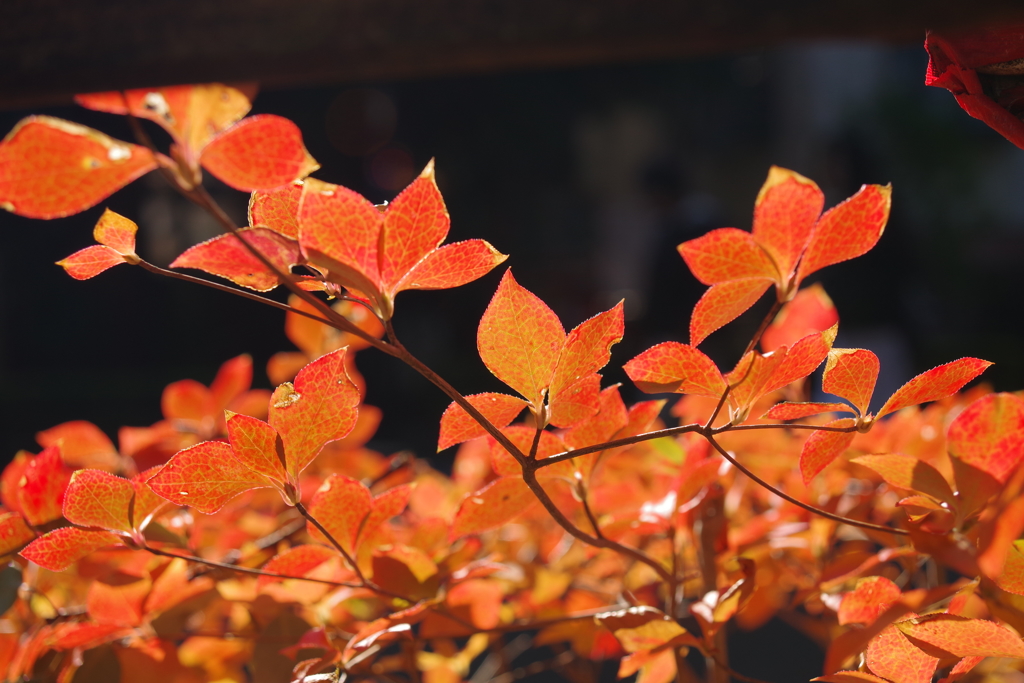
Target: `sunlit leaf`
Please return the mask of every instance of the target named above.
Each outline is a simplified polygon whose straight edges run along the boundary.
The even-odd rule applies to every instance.
[[[892,395],[878,412],[878,418],[908,406],[941,399],[950,396],[987,369],[993,363],[975,358],[963,358],[956,361],[939,366],[917,376],[905,384]]]
[[[896,626],[907,636],[960,657],[974,656],[1024,658],[1024,642],[1010,629],[998,623],[981,619],[973,619],[947,614],[935,614],[897,622]]]
[[[1009,393],[1000,393],[983,396],[964,409],[949,426],[947,439],[950,453],[966,463],[988,473],[1001,482],[1005,481],[1024,456],[1024,401]]]
[[[216,512],[237,495],[252,489],[273,486],[269,479],[251,470],[239,461],[227,443],[209,441],[180,451],[149,480],[148,484],[156,494],[178,505],[186,505],[208,514]]]
[[[712,285],[704,294],[694,308],[690,322],[690,344],[697,347],[711,333],[727,324],[749,309],[764,293],[772,285],[772,280],[761,278],[748,278],[729,281]]]
[[[869,455],[856,458],[851,461],[877,472],[889,485],[922,493],[931,497],[938,501],[950,503],[954,500],[953,492],[943,476],[931,465],[914,457],[895,454],[885,454],[881,455]]]
[[[486,435],[487,431],[457,404],[452,402],[441,417],[438,452],[456,444]],[[483,414],[498,429],[506,426],[519,415],[527,404],[522,399],[505,394],[495,393],[485,393],[466,396],[467,401]]]
[[[694,347],[676,342],[664,342],[649,349],[627,363],[624,367],[627,374],[641,390],[650,393],[672,392],[714,397],[719,397],[726,389],[725,379],[712,360]]]
[[[816,431],[805,442],[800,455],[799,467],[805,484],[809,484],[811,480],[833,461],[852,443],[856,432],[851,430],[847,432],[823,431]],[[854,426],[855,422],[853,418],[842,418],[828,423],[824,426],[832,428],[849,428]]]
[[[226,184],[238,190],[247,191],[274,188],[303,178],[320,167],[303,146],[301,133],[296,125],[288,119],[273,115],[263,114],[245,118],[217,135],[203,148],[200,157],[203,167]]]
[[[80,526],[97,527],[113,531],[130,532],[133,527],[130,519],[132,502],[135,495],[135,487],[131,481],[104,471],[87,469],[74,472],[68,485],[63,505],[64,516],[71,522]]]
[[[839,349],[833,348],[828,355],[821,386],[825,392],[836,395],[849,400],[861,415],[866,415],[880,368],[877,356],[870,351],[862,349]]]
[[[450,535],[452,540],[471,534],[478,534],[498,528],[511,521],[531,508],[538,501],[520,476],[505,476],[492,481],[482,489],[464,498],[452,524]]]
[[[882,235],[888,220],[891,203],[891,186],[864,185],[855,195],[827,211],[818,222],[812,233],[805,253],[799,265],[799,278],[802,279],[824,267],[860,256],[870,250]]]
[[[238,230],[239,238],[232,234],[221,235],[187,249],[169,265],[174,268],[193,268],[228,279],[237,284],[258,291],[269,291],[280,284],[280,279],[276,273],[250,252],[241,239],[265,256],[281,273],[290,274],[292,266],[303,262],[297,242],[269,229],[257,227]]]
[[[788,169],[772,166],[765,183],[760,190],[755,203],[752,235],[771,257],[778,268],[779,277],[784,281],[789,278],[810,237],[824,205],[824,195],[814,182]]]
[[[264,571],[298,577],[303,576],[328,560],[338,556],[336,551],[321,545],[297,545],[276,556],[261,568]],[[284,580],[276,577],[266,576],[259,576],[257,584],[261,587],[270,583]]]
[[[78,560],[99,548],[120,543],[120,537],[107,531],[81,529],[76,527],[62,527],[39,537],[19,552],[23,557],[41,566],[54,571],[62,571]]]

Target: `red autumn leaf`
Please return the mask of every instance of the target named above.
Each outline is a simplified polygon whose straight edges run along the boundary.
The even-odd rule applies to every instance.
[[[895,454],[885,454],[881,455],[869,455],[856,458],[851,461],[862,465],[878,473],[882,479],[892,486],[918,492],[931,497],[937,501],[952,504],[954,500],[953,492],[943,476],[931,465],[914,457]]]
[[[325,444],[345,437],[355,426],[360,398],[359,391],[348,376],[345,367],[345,348],[324,355],[308,364],[297,374],[293,385],[285,384],[278,387],[271,400],[269,423],[283,439],[287,473],[294,479],[316,456]]]
[[[279,434],[269,424],[255,418],[228,412],[226,423],[230,444],[235,458],[249,469],[272,480],[284,483],[288,480]]]
[[[960,657],[974,656],[1024,658],[1024,641],[1006,626],[994,622],[981,619],[973,619],[947,614],[934,614],[897,622],[896,626],[907,636]]]
[[[752,234],[759,244],[772,258],[777,267],[781,282],[787,281],[805,248],[824,205],[824,195],[814,182],[790,170],[772,166],[765,184],[760,190],[755,204]]]
[[[193,597],[214,589],[215,583],[210,576],[191,576],[188,562],[182,558],[176,558],[169,561],[164,567],[162,572],[154,579],[152,588],[146,598],[144,606],[144,613],[150,617],[165,611]]]
[[[773,282],[759,277],[750,279],[734,280],[713,285],[705,292],[693,310],[689,328],[691,345],[697,346],[713,332],[734,320],[756,303]]]
[[[627,411],[620,394],[618,385],[614,385],[601,391],[600,396],[599,410],[595,415],[576,425],[562,436],[565,443],[575,448],[581,448],[611,440],[618,432],[629,425],[633,410]],[[642,417],[635,416],[638,422],[646,422],[641,430],[645,429],[653,419],[657,417],[660,402],[652,401],[632,407],[642,412],[646,407],[648,412]]]
[[[301,577],[330,559],[338,556],[335,550],[319,545],[299,545],[291,548],[276,556],[261,568],[263,571],[292,576]],[[268,576],[259,576],[257,586],[262,587],[270,583],[282,581],[280,578]]]
[[[840,671],[831,674],[811,679],[812,682],[829,683],[892,683],[888,680],[866,672],[856,671]]]
[[[132,181],[157,167],[157,162],[148,149],[113,139],[98,131],[77,124],[46,116],[34,116],[21,120],[0,143],[0,206],[19,215],[35,218],[51,219],[74,214],[89,208]]]
[[[112,531],[128,533],[132,531],[131,508],[136,489],[131,481],[104,471],[87,469],[74,472],[68,485],[63,505],[63,512],[66,519],[75,524],[86,527],[96,527]]]
[[[99,624],[90,622],[63,623],[55,629],[51,642],[53,649],[57,651],[64,651],[78,649],[87,650],[101,644],[130,634],[131,630],[117,624]]]
[[[799,267],[799,280],[825,267],[860,256],[872,249],[881,236],[888,221],[891,203],[891,185],[864,185],[856,194],[826,212],[818,221],[812,233]]]
[[[894,625],[889,625],[871,640],[865,652],[865,660],[871,671],[888,679],[902,683],[931,683],[940,658],[927,654],[914,644]]]
[[[946,88],[954,95],[959,105],[971,116],[984,122],[1017,146],[1024,148],[1024,123],[1020,118],[1019,60],[1024,57],[1024,43],[1021,39],[1021,25],[1001,22],[998,26],[972,28],[968,30],[945,34],[928,31],[925,46],[930,57],[925,81],[926,85]]]
[[[111,545],[120,544],[120,538],[111,532],[96,530],[88,530],[75,527],[63,527],[50,532],[36,539],[19,552],[24,558],[53,571],[62,571],[78,560],[97,549]]]
[[[137,225],[128,219],[107,209],[96,224],[93,234],[99,244],[85,248],[58,262],[73,278],[81,280],[88,279],[120,263],[138,263],[139,259],[135,254],[135,235],[137,231]]]
[[[879,576],[874,576],[862,579],[858,581],[854,590],[844,594],[837,613],[839,624],[846,625],[853,623],[870,624],[894,602],[900,599],[902,592],[900,588],[889,579]]]
[[[626,363],[624,369],[632,381],[645,393],[657,393],[668,392],[692,394],[717,398],[726,390],[726,381],[712,360],[694,347],[676,342],[664,342],[653,347]]]
[[[996,584],[1005,591],[1019,595],[1024,595],[1024,553],[1021,541],[1016,541],[1010,544],[1006,552],[1001,574],[995,580]]]
[[[852,443],[856,432],[815,431],[805,442],[800,455],[799,467],[805,484],[807,484],[847,448]],[[842,418],[825,424],[826,427],[839,428],[853,427],[855,422],[854,418]]]
[[[777,280],[779,276],[778,272],[772,260],[751,233],[734,228],[721,228],[679,245],[677,249],[696,278],[703,284],[712,285],[732,280],[758,278]]]
[[[786,304],[762,335],[760,342],[761,348],[766,352],[773,351],[782,346],[788,346],[810,334],[827,330],[838,322],[838,314],[833,303],[819,283],[800,290],[792,300]]]
[[[762,388],[762,394],[780,389],[809,375],[825,361],[837,334],[837,325],[820,332],[814,332],[798,340],[790,346],[776,349],[772,355],[781,355],[782,359],[777,364]]]
[[[775,372],[779,364],[785,357],[785,351],[779,351],[765,357],[756,351],[751,351],[741,358],[734,369],[727,374],[725,378],[727,383],[732,387],[729,397],[730,403],[738,409],[746,408],[764,394],[766,385]]]
[[[837,349],[833,348],[828,355],[821,386],[825,392],[848,399],[862,416],[866,415],[880,368],[877,356],[870,351],[862,349]]]
[[[542,405],[545,390],[549,387],[562,349],[566,340],[566,335],[557,316],[543,301],[519,285],[512,276],[511,270],[507,270],[480,321],[477,339],[478,350],[485,365],[496,377],[517,391],[538,408]]]
[[[553,405],[557,402],[556,398],[565,390],[603,368],[609,362],[612,346],[620,341],[624,333],[623,301],[621,301],[612,308],[596,315],[580,324],[569,332],[561,349],[550,385],[550,395],[549,402]]]
[[[452,524],[449,538],[453,541],[463,536],[482,533],[503,526],[531,508],[537,501],[532,492],[520,476],[503,476],[489,483],[482,489],[466,496],[461,503]]]
[[[213,137],[200,152],[200,160],[203,167],[226,184],[238,190],[249,191],[279,187],[305,177],[320,167],[303,145],[301,132],[295,124],[289,120],[279,116],[263,114],[245,118]]]
[[[256,257],[249,250],[234,234],[225,234],[196,245],[183,252],[169,266],[173,268],[192,268],[223,277],[239,285],[261,292],[272,290],[280,284],[279,277]],[[297,242],[268,228],[257,227],[241,229],[237,232],[247,243],[265,256],[281,273],[289,274],[293,266],[303,262]]]
[[[780,420],[795,420],[810,416],[828,412],[853,412],[849,405],[844,403],[798,402],[784,402],[776,405],[769,409],[762,417]]]
[[[120,466],[120,457],[114,445],[104,432],[91,422],[78,420],[67,422],[37,433],[36,441],[45,448],[59,443],[64,461],[70,465],[78,467],[112,470]]]
[[[236,458],[231,447],[223,442],[208,441],[177,452],[148,482],[149,487],[158,495],[178,505],[186,505],[207,514],[215,513],[234,497],[248,490],[273,486],[271,480],[251,470]]]
[[[19,550],[36,537],[35,532],[30,529],[22,516],[16,512],[5,512],[0,515],[0,556],[4,556]]]
[[[78,280],[87,280],[115,266],[126,262],[125,258],[109,247],[98,245],[92,245],[76,252],[56,263],[63,268],[72,277]]]
[[[249,226],[254,227],[263,227],[268,228],[292,239],[298,239],[299,233],[298,217],[300,202],[303,192],[303,181],[296,182],[267,190],[258,190],[253,192],[250,198],[248,210]]]
[[[124,626],[138,626],[142,624],[144,614],[143,605],[152,585],[148,577],[127,582],[107,583],[100,581],[95,581],[90,584],[86,605],[90,616],[96,623]]]
[[[167,504],[166,500],[156,494],[148,484],[148,480],[154,476],[159,470],[159,466],[143,471],[131,479],[135,492],[135,496],[132,503],[132,520],[136,530],[142,530],[146,528],[154,515]]]
[[[71,471],[63,462],[59,446],[55,445],[47,448],[27,462],[23,471],[18,490],[18,509],[30,524],[38,526],[57,519],[61,517],[66,488],[71,476]]]
[[[104,245],[125,256],[135,256],[135,244],[138,227],[133,221],[110,210],[106,209],[94,227],[93,236],[98,243]]]
[[[372,551],[375,547],[364,548],[364,546],[374,546],[373,541],[383,525],[389,520],[401,514],[408,504],[412,490],[410,485],[400,485],[387,490],[375,498],[370,511],[364,520],[360,530],[356,544],[357,549]]]
[[[357,537],[363,522],[373,507],[373,498],[368,488],[359,481],[340,474],[331,474],[313,497],[309,505],[310,514],[322,523],[334,539],[339,542],[349,553],[355,551]],[[309,525],[310,534],[326,543],[328,542],[313,525]]]
[[[1010,393],[988,394],[970,404],[950,425],[947,437],[949,452],[961,461],[988,473],[1000,482],[1004,482],[1024,456],[1024,402]]]
[[[487,431],[457,404],[452,402],[441,417],[438,452],[456,444],[487,435]],[[506,426],[519,415],[527,404],[520,398],[498,393],[484,393],[466,396],[467,401],[483,414],[498,429]]]
[[[423,171],[386,209],[380,210],[360,195],[343,187],[312,180],[306,182],[299,213],[300,239],[303,251],[311,262],[327,272],[330,281],[361,292],[372,300],[377,311],[384,317],[391,317],[395,295],[407,289],[443,289],[461,285],[480,277],[507,258],[481,239],[441,246],[449,230],[448,214],[435,182],[432,160]]]
[[[960,390],[963,386],[984,372],[992,363],[980,359],[967,357],[939,366],[915,377],[898,389],[886,402],[878,413],[878,418],[909,406],[945,398]]]
[[[548,422],[557,427],[572,427],[596,414],[600,407],[601,375],[594,373],[580,379],[573,384],[566,387],[555,393],[550,393],[548,400]]]
[[[133,116],[150,120],[162,126],[183,148],[186,155],[195,156],[213,137],[243,117],[251,108],[250,102],[255,93],[255,86],[232,87],[218,83],[186,85],[85,94],[75,95],[76,103],[89,109],[123,115],[131,111]]]

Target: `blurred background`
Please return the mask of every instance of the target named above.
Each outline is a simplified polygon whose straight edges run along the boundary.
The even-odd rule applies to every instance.
[[[510,3],[480,3],[472,13],[453,2],[437,2],[441,15],[398,17],[401,2],[389,2],[395,27],[444,22],[453,30],[392,35],[371,21],[326,33],[313,11],[264,30],[282,29],[292,41],[272,41],[242,25],[194,19],[207,37],[157,31],[153,24],[129,24],[130,15],[45,16],[46,4],[4,3],[2,22],[0,58],[13,67],[0,74],[0,127],[5,131],[30,112],[65,117],[131,140],[123,119],[70,106],[71,92],[220,80],[264,80],[253,111],[284,115],[299,124],[309,150],[322,166],[316,177],[355,189],[376,202],[392,199],[432,156],[452,220],[451,240],[482,237],[506,254],[518,280],[551,305],[568,328],[624,298],[628,329],[605,374],[606,383],[622,382],[628,399],[640,398],[619,367],[627,360],[661,340],[687,341],[689,314],[703,290],[675,251],[676,244],[722,226],[749,229],[754,199],[771,163],[791,168],[819,182],[831,207],[867,183],[893,183],[893,214],[880,244],[866,256],[825,270],[819,278],[841,313],[838,345],[872,348],[882,359],[878,401],[916,373],[968,354],[996,362],[984,377],[1001,391],[1024,388],[1024,318],[1020,302],[1024,255],[1024,153],[962,111],[948,91],[925,87],[924,12],[873,13],[870,1],[854,16],[790,1],[775,18],[747,3],[689,3],[699,17],[627,14],[613,1],[594,2],[589,16],[552,1],[523,3],[514,19],[484,11]],[[160,266],[219,229],[152,174],[78,216],[46,222],[0,214],[0,460],[37,447],[35,433],[70,419],[90,420],[115,439],[120,426],[146,426],[160,419],[160,392],[170,382],[188,377],[209,384],[221,362],[244,352],[254,356],[257,386],[270,387],[263,369],[272,353],[294,349],[283,333],[282,312],[125,266],[86,282],[74,281],[52,263],[92,243],[91,229],[105,205],[139,222],[139,253]],[[456,291],[402,293],[397,302],[396,328],[407,346],[466,394],[501,389],[475,353],[476,326],[503,268]],[[362,351],[357,364],[369,382],[367,402],[383,408],[385,418],[371,446],[386,453],[407,450],[430,457],[447,400],[421,377],[372,351]],[[731,367],[769,303],[765,301],[701,345],[723,367]],[[737,666],[797,637],[788,626],[775,621],[754,638],[738,634],[731,646]],[[810,645],[804,653],[759,671],[776,681],[818,675],[821,655]],[[208,179],[209,191],[244,226],[246,196]],[[978,13],[1004,11],[1008,3],[978,2]],[[432,458],[439,469],[450,467],[453,450]],[[530,24],[529,10],[558,26]],[[951,3],[907,3],[922,10]]]

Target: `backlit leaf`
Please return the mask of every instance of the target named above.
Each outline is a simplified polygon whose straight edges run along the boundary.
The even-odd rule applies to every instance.
[[[896,626],[908,636],[960,657],[974,656],[1024,658],[1024,642],[1013,631],[998,623],[981,619],[973,619],[947,614],[936,614],[897,622]]]
[[[815,431],[805,442],[801,452],[799,466],[805,484],[807,484],[845,450],[853,442],[856,431],[843,432],[825,431]],[[853,427],[856,422],[851,418],[842,418],[825,424],[825,426],[834,428]]]
[[[70,276],[78,280],[85,280],[90,279],[114,266],[122,264],[126,262],[123,256],[111,248],[100,245],[92,245],[76,252],[55,263],[65,269]]]
[[[861,415],[866,415],[880,368],[877,356],[870,351],[862,349],[839,349],[833,348],[828,355],[821,386],[825,392],[848,399],[858,410]]]
[[[980,359],[967,357],[939,366],[915,377],[898,389],[886,402],[878,413],[878,418],[909,406],[945,398],[960,390],[963,386],[984,372],[992,363]]]
[[[760,341],[761,347],[765,352],[772,351],[782,346],[788,346],[810,334],[827,330],[838,322],[838,314],[833,303],[820,284],[816,283],[799,291],[792,300],[785,305],[763,334]]]
[[[267,190],[258,190],[253,192],[250,198],[248,210],[249,222],[250,227],[266,227],[292,239],[298,239],[299,233],[298,215],[304,184],[300,181]]]
[[[491,464],[494,471],[500,475],[521,475],[521,467],[512,455],[493,438],[487,438],[492,460]],[[532,427],[514,425],[501,429],[502,433],[524,454],[529,454],[537,431]],[[560,437],[551,431],[541,431],[536,453],[536,459],[543,459],[566,451],[567,447]],[[561,462],[540,470],[539,476],[574,476],[571,462]]]
[[[710,334],[735,319],[750,308],[772,284],[772,280],[761,278],[748,278],[728,281],[714,285],[708,289],[697,303],[692,313],[690,324],[690,344],[697,347]]]
[[[1024,552],[1020,540],[1010,544],[1006,554],[1001,574],[995,580],[996,584],[1003,590],[1019,595],[1024,595]]]
[[[67,216],[87,209],[142,175],[156,168],[156,161],[149,149],[116,140],[85,126],[46,116],[34,116],[21,120],[0,143],[0,207],[22,216],[47,219]]]
[[[229,413],[226,420],[226,425],[231,446],[235,457],[248,468],[271,479],[284,483],[288,479],[283,460],[283,453],[279,452],[280,439],[275,429],[265,422],[245,415]]]
[[[356,539],[364,520],[373,507],[373,498],[368,488],[359,481],[340,474],[331,474],[313,497],[309,505],[309,511],[348,552],[355,551]],[[313,525],[308,525],[310,534],[326,543],[327,542]]]
[[[108,531],[88,530],[75,527],[62,527],[39,537],[23,549],[20,554],[25,558],[45,568],[55,571],[62,571],[78,560],[97,549],[111,545],[120,544],[120,537]]]
[[[14,512],[0,513],[0,556],[4,556],[19,550],[36,536],[35,532],[30,529],[21,514]]]
[[[143,605],[152,585],[148,577],[127,582],[107,583],[100,581],[94,581],[90,584],[86,604],[90,616],[96,623],[126,626],[140,626],[143,620]]]
[[[380,527],[393,518],[401,514],[408,505],[412,489],[411,485],[400,485],[387,490],[375,498],[369,514],[364,521],[358,537],[357,545],[361,551],[364,545],[373,545],[373,541],[378,532]],[[372,551],[375,547],[365,549]]]
[[[393,294],[409,289],[430,290],[454,288],[478,279],[506,260],[508,256],[501,253],[485,240],[473,239],[443,245],[427,255],[406,273],[393,288]]]
[[[664,342],[649,349],[628,362],[624,367],[627,374],[641,390],[650,393],[675,392],[718,398],[726,390],[726,381],[712,360],[694,347],[676,342]]]
[[[92,423],[82,420],[73,420],[36,433],[36,440],[43,448],[59,444],[64,461],[72,466],[112,470],[118,467],[120,458],[114,445],[104,432]]]
[[[882,235],[888,220],[891,203],[891,186],[864,185],[856,194],[826,212],[818,222],[814,229],[799,268],[799,277],[802,279],[824,267],[860,256],[870,250]]]
[[[762,417],[780,420],[795,420],[810,416],[828,412],[854,412],[846,403],[831,403],[809,402],[804,403],[784,402],[775,405],[765,413]]]
[[[611,353],[611,347],[622,339],[624,332],[623,302],[619,301],[614,307],[583,322],[568,333],[558,359],[550,385],[551,395],[556,395],[564,389],[575,384],[580,380],[600,370],[608,363]]]
[[[271,481],[246,467],[235,457],[231,447],[223,442],[208,441],[180,451],[148,481],[149,486],[158,495],[178,505],[186,505],[208,514],[214,513],[239,494],[252,489],[272,486]]]
[[[519,285],[508,269],[480,321],[477,338],[478,349],[485,366],[497,377],[539,407],[545,390],[550,384],[566,335],[555,313],[540,299]]]
[[[442,450],[456,444],[486,435],[487,431],[457,404],[452,402],[441,417],[438,451]],[[464,397],[497,428],[505,427],[515,419],[527,404],[520,398],[498,393],[483,393]]]
[[[592,416],[598,412],[600,404],[600,390],[601,375],[594,373],[580,379],[573,384],[551,393],[548,400],[548,419],[549,423],[558,427],[571,427]]]
[[[218,236],[187,249],[169,265],[173,268],[193,268],[228,279],[237,284],[260,292],[272,290],[281,283],[279,277],[256,257],[249,250],[233,233]],[[290,274],[292,266],[303,262],[297,242],[269,229],[257,227],[239,230],[238,234],[251,246],[264,255],[281,273]]]
[[[434,164],[431,160],[422,173],[389,204],[383,220],[383,230],[380,247],[380,269],[381,285],[385,291],[393,292],[404,276],[426,256],[440,245],[448,235],[450,218],[434,177]]]
[[[261,568],[264,571],[291,576],[301,577],[330,559],[339,556],[335,550],[319,545],[297,545],[276,556]],[[268,576],[260,576],[256,584],[260,587],[274,582],[283,581],[279,578]]]
[[[888,679],[902,683],[930,683],[937,667],[939,659],[926,653],[909,641],[905,635],[894,625],[889,625],[871,640],[865,652],[865,660],[871,671]]]
[[[135,240],[138,227],[133,221],[110,210],[106,209],[94,227],[93,234],[94,238],[100,244],[107,246],[124,255],[135,255]]]
[[[64,516],[71,522],[80,526],[97,527],[113,531],[130,532],[133,526],[130,519],[130,509],[135,493],[135,488],[131,481],[104,471],[87,469],[74,472],[68,485],[63,505]]]
[[[71,471],[63,462],[59,446],[55,445],[45,449],[38,455],[30,459],[23,470],[21,482],[18,489],[19,510],[30,524],[38,526],[61,517],[66,488],[71,476]]]
[[[320,167],[306,150],[298,127],[290,120],[274,115],[264,114],[245,118],[216,136],[203,148],[200,159],[203,166],[219,179],[235,189],[246,191],[273,188],[301,179]]]
[[[999,393],[984,396],[975,401],[960,413],[949,426],[947,441],[949,452],[964,462],[990,474],[1000,482],[1004,482],[1024,456],[1024,401],[1009,393]]]
[[[881,576],[873,576],[859,580],[854,590],[844,594],[837,613],[840,625],[845,625],[853,623],[870,624],[894,602],[900,599],[902,592],[900,588],[890,580]]]
[[[679,252],[695,277],[703,284],[712,285],[731,280],[757,278],[778,279],[778,272],[771,259],[750,233],[734,228],[721,228],[710,232],[700,237],[683,243],[678,246]]]
[[[788,169],[772,166],[755,202],[752,235],[772,258],[778,269],[780,279],[784,282],[788,280],[824,207],[824,195],[814,182]]]
[[[531,508],[537,501],[532,492],[520,476],[504,476],[494,480],[480,490],[465,497],[461,503],[451,527],[450,539],[454,540],[463,536],[482,533],[503,526]]]
[[[820,332],[814,332],[798,340],[788,347],[778,349],[772,353],[784,356],[776,366],[771,376],[764,384],[763,393],[774,391],[782,388],[809,375],[821,365],[831,349],[837,333],[837,325]]]
[[[344,362],[347,349],[339,349],[323,356],[306,365],[296,376],[294,386],[286,384],[278,387],[271,401],[269,423],[280,435],[283,441],[288,473],[294,478],[313,460],[325,444],[346,436],[355,425],[360,399],[359,391],[347,375]]]
[[[918,492],[933,497],[936,501],[952,503],[954,499],[953,492],[943,476],[931,465],[914,457],[895,454],[885,454],[881,455],[869,455],[856,458],[851,461],[862,465],[878,473],[884,481],[893,486]]]
[[[638,405],[627,411],[620,394],[618,384],[601,391],[598,413],[578,424],[563,435],[564,442],[576,449],[608,441],[630,423],[631,418],[635,418],[639,424],[644,424],[641,429],[645,429],[658,413],[657,409],[660,402],[647,402]],[[647,413],[641,416],[641,414],[646,407]]]

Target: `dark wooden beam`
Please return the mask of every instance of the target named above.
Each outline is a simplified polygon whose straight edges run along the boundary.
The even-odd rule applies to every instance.
[[[258,80],[268,87],[399,79],[503,70],[684,57],[762,48],[795,39],[866,38],[888,41],[919,41],[927,26],[960,27],[972,24],[1024,19],[1024,8],[1018,0],[828,0],[292,0],[3,0],[0,9],[0,107],[16,108],[68,101],[72,93],[189,82]]]

